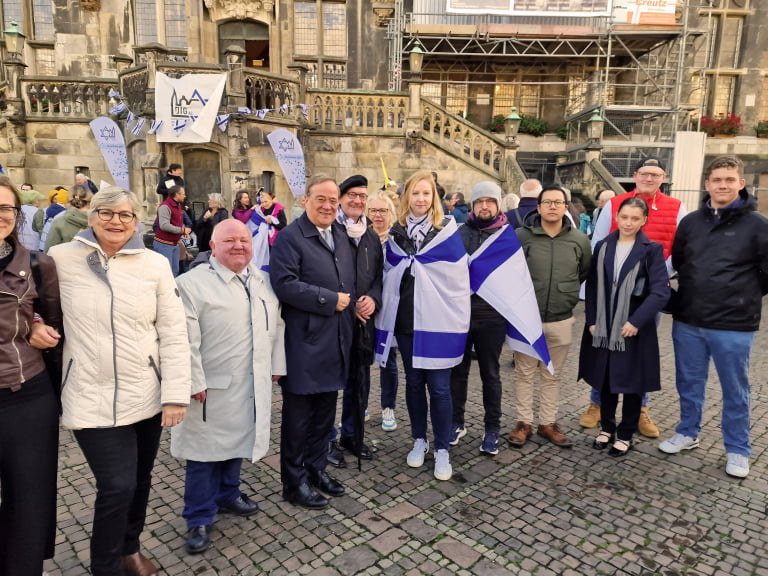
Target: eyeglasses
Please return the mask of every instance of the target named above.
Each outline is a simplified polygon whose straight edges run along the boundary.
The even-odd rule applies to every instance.
[[[642,178],[663,179],[665,175],[664,173],[658,174],[659,173],[643,172],[637,172],[638,177]]]
[[[346,195],[353,200],[358,199],[364,202],[368,200],[368,195],[365,193],[347,192]]]
[[[121,212],[115,212],[111,210],[107,209],[96,209],[95,212],[100,220],[104,222],[110,222],[116,214],[120,222],[124,224],[130,223],[136,218],[136,214],[129,212],[125,211]]]
[[[541,200],[540,205],[547,207],[553,205],[558,208],[562,207],[567,204],[567,202],[563,200]]]
[[[389,213],[389,209],[373,209],[373,208],[368,210],[369,214],[374,215],[384,215],[388,213]]]
[[[18,207],[5,205],[0,207],[0,219],[7,220],[15,220],[18,216],[20,211]]]

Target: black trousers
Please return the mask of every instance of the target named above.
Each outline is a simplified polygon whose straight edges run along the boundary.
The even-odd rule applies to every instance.
[[[463,358],[461,363],[453,367],[451,374],[451,394],[453,406],[453,426],[464,426],[464,419],[468,385],[468,380],[472,358],[472,349],[474,344],[477,361],[482,383],[482,391],[484,410],[484,424],[486,432],[500,432],[502,386],[501,381],[499,359],[506,336],[506,322],[502,321],[471,322]]]
[[[44,558],[52,558],[55,534],[58,442],[58,404],[46,371],[26,381],[18,391],[14,392],[9,389],[0,389],[0,573],[4,576],[36,576],[42,574]]]
[[[308,473],[325,470],[328,448],[328,438],[333,427],[338,391],[304,395],[293,394],[283,391],[281,434],[281,478],[284,487],[294,488],[308,481]]]
[[[94,576],[122,576],[122,556],[139,552],[139,538],[144,526],[151,484],[151,475],[159,445],[161,433],[161,413],[149,418],[130,425],[108,428],[96,428],[76,430],[74,434],[87,460],[95,478],[97,491],[95,505],[91,543],[91,571]]]
[[[601,430],[612,434],[616,433],[616,438],[627,441],[630,441],[637,430],[638,421],[640,414],[643,394],[623,394],[622,411],[622,418],[617,427],[616,418],[616,410],[619,398],[619,394],[611,393],[607,382],[603,387],[600,393],[601,404],[600,408],[601,414]]]

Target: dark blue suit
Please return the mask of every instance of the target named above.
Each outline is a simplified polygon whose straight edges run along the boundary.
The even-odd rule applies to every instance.
[[[270,273],[272,287],[282,304],[282,313],[285,323],[285,344],[288,373],[281,381],[283,396],[281,451],[281,473],[284,486],[294,488],[307,481],[307,472],[319,472],[325,469],[328,444],[327,439],[333,425],[338,390],[343,389],[348,377],[355,315],[355,293],[356,271],[355,255],[344,228],[334,221],[333,226],[334,252],[323,241],[317,228],[305,214],[277,235],[271,252]],[[335,312],[339,292],[351,294],[352,303],[342,312]]]

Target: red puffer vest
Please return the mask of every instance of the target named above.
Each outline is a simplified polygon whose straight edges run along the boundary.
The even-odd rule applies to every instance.
[[[182,209],[176,201],[170,198],[168,198],[160,204],[160,206],[167,205],[171,212],[171,216],[170,223],[175,226],[183,229],[183,216]],[[181,233],[173,233],[162,230],[158,226],[156,230],[154,239],[163,244],[176,245],[181,237]]]
[[[617,230],[616,216],[620,205],[628,197],[638,197],[646,201],[649,205],[649,214],[647,224],[643,227],[643,231],[651,241],[656,242],[662,245],[665,259],[670,256],[677,225],[677,220],[681,201],[657,191],[653,198],[638,196],[637,191],[633,191],[614,197],[611,201],[612,219],[610,232]]]

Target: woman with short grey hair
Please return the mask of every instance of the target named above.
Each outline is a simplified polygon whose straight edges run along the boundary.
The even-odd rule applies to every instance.
[[[88,218],[89,227],[77,234],[71,242],[51,247],[50,254],[61,274],[59,282],[66,339],[64,344],[62,395],[62,425],[72,431],[95,477],[97,490],[90,547],[92,576],[157,575],[157,568],[140,551],[140,536],[143,529],[151,485],[151,476],[162,430],[182,422],[190,397],[190,365],[185,313],[166,257],[146,248],[136,231],[140,206],[135,194],[118,187],[107,187],[94,196]]]
[[[197,242],[200,252],[206,251],[210,251],[210,241],[212,236],[213,228],[219,223],[229,217],[228,211],[224,207],[224,201],[221,193],[212,193],[208,195],[208,208],[201,216],[194,225],[193,229],[197,237]]]

